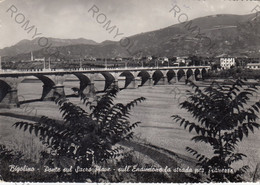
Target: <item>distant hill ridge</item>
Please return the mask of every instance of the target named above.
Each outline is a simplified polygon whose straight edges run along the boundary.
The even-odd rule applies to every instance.
[[[81,38],[79,39],[60,39],[50,38],[50,42],[60,51],[61,57],[74,58],[99,57],[103,58],[112,57],[125,57],[134,56],[141,52],[145,55],[165,56],[170,57],[172,56],[203,55],[209,56],[223,54],[223,53],[233,55],[259,55],[260,47],[259,43],[260,39],[260,19],[254,14],[243,15],[223,14],[215,15],[197,18],[188,22],[176,24],[165,28],[135,35],[128,37],[134,45],[131,48],[131,52],[128,52],[126,47],[122,47],[119,42],[107,40],[101,43],[97,43],[94,41]],[[11,47],[0,50],[0,55],[5,56],[16,56],[17,59],[28,59],[28,52],[34,49],[36,57],[44,57],[44,52],[37,45],[37,40],[35,39],[31,41],[23,40]],[[197,27],[203,35],[209,39],[199,40],[196,36],[196,31],[191,31],[193,27]],[[212,46],[214,43],[214,48],[209,49],[209,44],[205,43],[210,40]]]
[[[38,40],[40,38],[36,38],[32,40],[28,40],[26,39],[22,40],[16,44],[10,47],[6,47],[0,50],[0,55],[3,56],[12,56],[24,53],[27,53],[32,51],[36,51],[41,49],[43,48],[39,45]],[[70,45],[85,44],[94,45],[98,44],[98,43],[92,40],[84,39],[85,38],[71,39],[63,39],[47,37],[48,41],[48,43],[50,43],[55,47],[66,46]]]

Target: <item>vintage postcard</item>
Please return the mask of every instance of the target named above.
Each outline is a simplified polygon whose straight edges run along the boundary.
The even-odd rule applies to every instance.
[[[260,177],[260,52],[260,2],[255,0],[90,0],[0,0],[0,183],[56,183],[60,182],[75,183],[187,183],[260,182]]]

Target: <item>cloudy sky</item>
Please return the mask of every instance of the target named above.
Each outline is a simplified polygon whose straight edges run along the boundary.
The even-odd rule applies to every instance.
[[[0,48],[6,47],[15,44],[23,39],[32,39],[34,30],[29,33],[20,27],[29,19],[29,26],[34,25],[37,29],[37,33],[41,33],[43,37],[68,38],[82,38],[91,39],[97,42],[101,42],[105,40],[119,40],[124,36],[128,36],[143,32],[151,31],[169,26],[178,23],[178,20],[171,11],[173,5],[177,5],[181,9],[179,14],[185,13],[190,20],[198,17],[217,14],[250,14],[253,8],[259,5],[258,10],[260,10],[260,2],[255,1],[229,0],[0,0]],[[104,24],[111,20],[110,26],[116,25],[116,29],[110,33],[104,28]],[[122,35],[114,38],[117,29]],[[98,12],[93,15],[91,8]],[[12,11],[6,11],[13,5]],[[13,10],[13,17],[10,16]],[[22,22],[20,24],[16,22]]]

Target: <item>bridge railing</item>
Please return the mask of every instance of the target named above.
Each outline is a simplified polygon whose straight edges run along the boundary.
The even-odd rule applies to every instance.
[[[190,69],[199,68],[210,68],[210,66],[158,66],[154,67],[116,67],[98,68],[82,68],[64,69],[53,69],[55,68],[49,69],[20,69],[16,70],[4,69],[0,70],[0,74],[9,73],[35,73],[40,72],[38,73],[51,72],[64,72],[83,71],[81,72],[88,71],[107,71],[105,70],[111,71],[116,70],[114,71],[123,70],[147,70],[166,69],[187,69],[192,68]]]

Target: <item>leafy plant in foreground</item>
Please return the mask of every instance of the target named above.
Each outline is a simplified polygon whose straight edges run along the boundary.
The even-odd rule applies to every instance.
[[[113,101],[119,91],[118,87],[114,86],[96,101],[96,105],[87,101],[86,106],[91,110],[87,112],[80,107],[75,105],[67,100],[62,98],[56,100],[56,102],[60,107],[60,111],[64,119],[64,121],[60,123],[55,120],[46,117],[42,117],[39,122],[32,123],[24,122],[18,122],[13,125],[25,131],[29,130],[30,133],[35,133],[45,145],[49,148],[49,152],[44,154],[44,158],[49,158],[48,165],[64,167],[71,166],[75,167],[87,168],[116,157],[118,156],[121,149],[117,144],[122,141],[131,139],[133,135],[132,129],[136,127],[141,122],[129,123],[129,114],[132,107],[145,100],[143,97],[136,99],[125,105],[121,103],[114,103]],[[74,179],[80,180],[76,173]],[[82,180],[86,179],[85,175]]]
[[[222,182],[229,181],[235,182],[243,180],[243,174],[250,168],[247,166],[243,166],[236,170],[232,167],[232,164],[243,159],[246,155],[245,154],[236,152],[236,150],[243,138],[248,137],[249,132],[254,132],[254,128],[259,128],[259,124],[256,122],[258,118],[257,114],[260,108],[260,102],[257,102],[252,105],[248,105],[250,98],[257,89],[254,85],[246,86],[244,82],[240,80],[237,80],[230,85],[221,85],[218,83],[214,82],[208,87],[202,90],[192,82],[193,89],[195,88],[194,92],[188,91],[189,98],[180,104],[181,108],[186,109],[199,123],[194,123],[178,115],[172,115],[173,119],[180,123],[180,126],[182,126],[190,132],[195,131],[197,135],[192,138],[192,141],[208,144],[213,148],[213,155],[208,157],[189,147],[185,148],[188,152],[195,156],[198,161],[197,165],[202,168],[210,181]],[[225,169],[232,173],[218,172],[214,170],[223,170]]]

